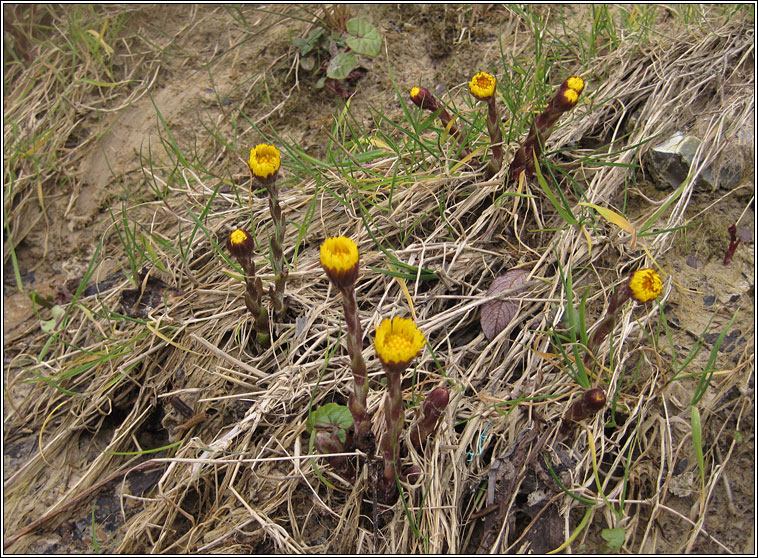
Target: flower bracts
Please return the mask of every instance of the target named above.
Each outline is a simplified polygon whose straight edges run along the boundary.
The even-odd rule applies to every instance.
[[[526,139],[515,155],[509,170],[510,177],[514,180],[525,170],[529,178],[535,174],[534,161],[535,154],[539,156],[559,117],[577,104],[579,96],[584,88],[584,80],[577,76],[572,76],[563,82],[558,91],[548,105],[545,111],[536,117]]]
[[[326,239],[320,248],[320,262],[327,276],[342,295],[343,308],[347,327],[347,343],[354,383],[354,387],[348,401],[348,407],[354,419],[354,446],[364,451],[369,451],[367,439],[371,428],[371,419],[367,412],[368,379],[366,365],[362,355],[362,330],[359,318],[355,293],[355,284],[359,271],[359,252],[355,242],[343,236]]]
[[[376,332],[375,349],[383,368],[387,382],[388,393],[385,404],[385,414],[386,432],[381,442],[384,464],[383,477],[380,488],[383,500],[386,502],[393,501],[395,492],[396,467],[399,467],[399,440],[404,424],[404,410],[402,398],[402,374],[425,344],[424,336],[411,319],[395,317],[396,318],[383,320]]]
[[[265,187],[269,200],[269,209],[272,217],[273,229],[273,235],[270,235],[270,246],[272,258],[272,266],[274,273],[274,288],[269,290],[273,303],[275,311],[279,313],[283,312],[285,306],[284,301],[284,291],[288,270],[284,262],[283,249],[283,243],[285,228],[285,224],[278,198],[279,191],[275,181],[280,167],[280,152],[275,146],[264,144],[260,144],[251,150],[248,165],[253,179]]]
[[[503,157],[502,135],[495,96],[496,86],[496,78],[491,74],[484,72],[479,72],[473,76],[469,84],[469,88],[472,95],[477,99],[486,102],[488,107],[487,122],[487,126],[490,139],[490,146],[492,154],[492,158],[488,161],[486,169],[486,178],[491,178],[501,169]]]
[[[458,140],[462,158],[468,156],[470,152],[464,145],[464,136],[454,122],[450,114],[429,90],[423,87],[415,86],[410,91],[411,100],[420,108],[432,112],[439,111],[439,117],[450,134]]]
[[[256,334],[256,341],[261,345],[268,345],[269,339],[268,310],[262,305],[263,286],[260,278],[256,277],[256,271],[253,259],[254,243],[249,233],[241,229],[235,229],[227,239],[227,249],[237,260],[244,272],[246,285],[245,302],[247,308],[253,317]]]

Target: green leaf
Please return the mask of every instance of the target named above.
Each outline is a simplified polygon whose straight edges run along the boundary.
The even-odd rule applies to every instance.
[[[28,294],[31,300],[35,307],[39,307],[47,309],[52,308],[54,305],[53,298],[49,295],[44,297],[36,291],[32,291]]]
[[[310,56],[300,58],[300,65],[302,69],[306,71],[310,71],[314,69],[316,64],[315,57]]]
[[[549,200],[564,221],[572,225],[578,225],[579,223],[573,215],[571,210],[558,201],[557,197],[547,183],[541,172],[538,159],[536,153],[534,153],[535,174],[539,185],[543,192]]]
[[[320,426],[322,427],[335,426],[342,430],[342,436],[340,436],[339,429],[336,433],[339,439],[344,442],[345,431],[353,425],[353,418],[347,406],[331,402],[325,405],[316,410],[311,412],[306,423],[306,428],[309,433],[312,432],[315,427]]]
[[[611,529],[604,529],[601,531],[601,535],[611,549],[615,550],[619,550],[623,544],[625,540],[625,532],[623,528],[613,528]]]
[[[353,52],[341,52],[332,59],[327,69],[327,75],[329,78],[341,80],[346,78],[357,65],[357,58]]]
[[[696,406],[691,406],[691,423],[693,444],[700,475],[704,480],[704,458],[702,442],[702,430],[700,413]]]
[[[382,39],[381,34],[375,26],[368,22],[358,18],[353,18],[347,21],[346,27],[349,34],[345,39],[346,43],[354,52],[372,57],[377,55],[381,51]]]
[[[346,434],[345,430],[341,429],[338,430],[334,432],[334,433],[337,438],[340,442],[344,444],[346,441]]]
[[[40,320],[40,326],[42,331],[49,334],[53,332],[56,326],[56,325],[65,313],[65,309],[57,305],[52,307],[51,311],[53,317],[49,320]]]
[[[310,33],[307,39],[299,38],[292,39],[293,45],[299,49],[301,56],[305,56],[314,49],[324,32],[324,28],[317,28]]]

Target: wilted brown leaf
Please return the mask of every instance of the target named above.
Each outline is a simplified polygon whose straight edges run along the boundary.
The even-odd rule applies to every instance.
[[[518,303],[511,300],[492,300],[482,304],[481,316],[480,320],[482,329],[489,341],[493,340],[508,324],[515,316],[518,309]],[[521,285],[525,282],[528,275],[528,271],[521,269],[513,269],[500,276],[496,277],[487,293],[487,297]],[[518,292],[513,294],[516,296]]]

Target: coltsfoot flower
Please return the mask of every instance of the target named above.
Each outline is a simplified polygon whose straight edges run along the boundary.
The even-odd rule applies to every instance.
[[[570,76],[565,82],[567,88],[572,90],[579,94],[583,91],[585,84],[584,80],[580,77],[576,76]]]
[[[274,146],[266,144],[260,144],[251,150],[248,165],[253,175],[257,178],[263,181],[268,181],[273,179],[280,167],[280,151]]]
[[[490,74],[485,72],[481,72],[474,75],[469,84],[470,91],[478,100],[484,100],[494,95],[496,86],[496,78]]]
[[[242,229],[234,229],[227,238],[227,249],[237,260],[242,267],[245,275],[246,290],[245,295],[245,305],[253,317],[256,334],[256,340],[259,344],[264,346],[268,344],[269,338],[268,312],[262,304],[263,286],[260,278],[256,277],[255,264],[253,260],[254,248],[254,241],[248,232]]]
[[[255,246],[252,238],[245,230],[237,229],[231,233],[227,239],[227,248],[234,257],[238,259],[250,258],[254,251]]]
[[[376,331],[375,342],[375,350],[384,367],[393,371],[403,371],[424,346],[426,341],[424,335],[417,327],[412,319],[395,317],[391,319],[384,319]]]
[[[578,422],[592,416],[600,411],[606,405],[606,395],[601,389],[597,388],[586,390],[581,398],[570,406],[563,419],[560,429],[563,434],[569,433],[572,428],[572,423]]]
[[[632,298],[641,303],[644,303],[655,299],[662,293],[662,280],[659,274],[652,269],[646,268],[634,272],[630,277],[628,285]]]
[[[575,90],[570,88],[566,88],[559,91],[553,101],[555,108],[562,112],[566,112],[572,108],[577,104],[579,96],[578,92]]]
[[[410,96],[415,105],[423,109],[432,111],[433,112],[441,108],[441,104],[428,89],[420,86],[414,86],[410,91]]]
[[[359,271],[359,254],[357,246],[355,242],[349,238],[342,236],[337,237],[327,238],[321,246],[320,253],[320,261],[323,268],[330,280],[340,289],[345,289],[350,287],[355,284]]]
[[[575,76],[571,76],[564,81],[552,102],[553,107],[559,111],[564,112],[568,111],[577,104],[579,96],[583,90],[585,85],[584,81],[581,77]]]
[[[509,173],[512,180],[517,179],[522,172],[526,171],[527,178],[533,176],[536,171],[534,160],[535,156],[539,157],[545,144],[550,136],[557,121],[562,114],[570,110],[577,104],[579,97],[585,86],[584,80],[578,76],[570,76],[561,85],[559,89],[549,103],[545,111],[538,115],[533,122],[526,139],[522,145],[517,151],[511,164]]]

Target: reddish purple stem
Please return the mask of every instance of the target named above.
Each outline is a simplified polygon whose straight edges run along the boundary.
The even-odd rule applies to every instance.
[[[735,251],[741,240],[737,234],[737,229],[735,224],[732,224],[728,229],[730,236],[730,244],[725,253],[723,265],[728,265],[732,261]]]

